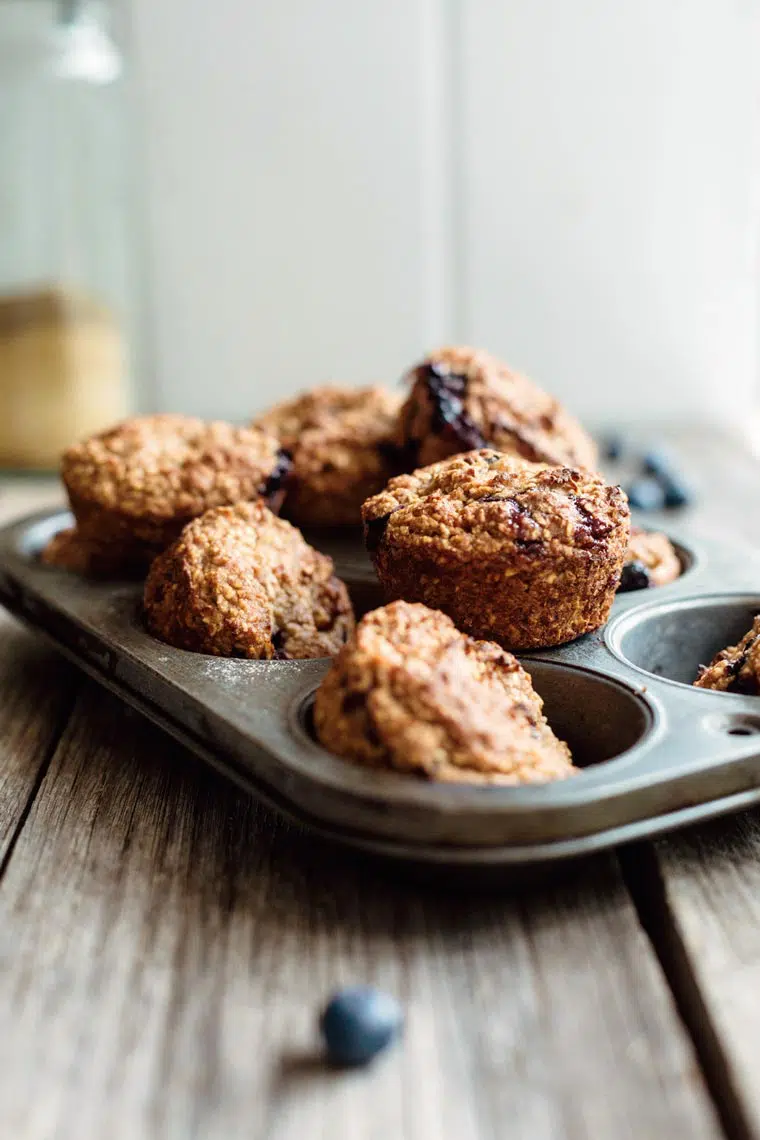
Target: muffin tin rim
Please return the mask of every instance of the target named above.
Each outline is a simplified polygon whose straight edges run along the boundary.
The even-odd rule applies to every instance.
[[[412,824],[424,808],[434,813],[431,822],[421,829],[423,834],[415,838],[413,829],[402,839],[390,837],[388,830],[367,831],[367,813],[362,817],[362,835],[348,834],[349,824],[336,824],[334,815],[326,813],[310,820],[313,830],[330,830],[354,846],[384,845],[387,853],[406,844],[421,858],[438,860],[446,862],[446,851],[453,853],[461,848],[448,846],[452,841],[466,849],[463,861],[472,861],[469,857],[478,850],[478,838],[461,838],[459,829],[456,840],[444,839],[436,830],[436,820],[456,819],[479,799],[492,810],[482,817],[489,826],[487,845],[489,860],[521,862],[520,851],[533,851],[526,858],[536,858],[539,851],[548,859],[558,844],[576,854],[608,845],[619,838],[605,840],[605,836],[619,836],[621,831],[645,834],[659,830],[658,821],[664,815],[680,820],[697,811],[704,816],[726,810],[720,805],[740,797],[743,803],[753,795],[758,782],[755,771],[760,760],[760,751],[752,737],[730,737],[723,735],[713,739],[712,753],[708,756],[703,749],[696,762],[682,767],[669,765],[658,775],[643,768],[629,775],[627,761],[631,755],[656,756],[659,747],[668,736],[668,727],[664,724],[659,742],[649,733],[626,753],[591,766],[572,779],[525,787],[504,786],[442,785],[442,796],[430,796],[435,783],[419,781],[426,793],[424,797],[385,797],[374,788],[374,799],[383,803],[385,812],[393,814],[393,805],[404,806],[412,813]],[[44,629],[32,603],[26,611],[21,604],[23,593],[28,593],[31,604],[37,591],[38,608],[61,606],[55,590],[44,581],[48,573],[63,575],[63,571],[41,566],[30,556],[29,543],[23,543],[29,529],[42,521],[57,517],[59,526],[64,524],[66,511],[44,511],[5,526],[0,533],[0,584],[12,610]],[[661,702],[666,711],[675,691],[672,685],[669,693],[659,688],[666,683],[663,678],[647,674],[643,684],[640,670],[616,657],[597,633],[553,651],[533,653],[522,658],[530,671],[530,660],[579,669],[587,674],[621,686],[645,701]],[[162,660],[168,663],[159,677],[164,689],[174,687],[178,693],[187,693],[189,700],[199,702],[194,689],[183,690],[179,679],[172,676],[172,662],[180,653],[186,667],[190,658],[198,657],[206,667],[217,665],[255,680],[254,670],[262,678],[276,678],[280,673],[279,666],[291,676],[286,688],[289,701],[312,690],[329,660],[259,662],[192,654],[166,646],[141,629],[142,636],[164,655]],[[287,741],[293,738],[284,722],[284,708],[278,725],[275,747],[266,737],[250,739],[253,750],[270,754],[266,766],[246,768],[244,761],[239,764],[243,776],[235,775],[236,754],[221,752],[223,759],[217,765],[243,783],[249,781],[252,790],[266,798],[267,774],[273,768],[288,769]],[[709,781],[701,784],[697,799],[684,795],[683,800],[661,801],[657,807],[643,807],[653,801],[645,796],[626,821],[624,809],[629,795],[654,790],[655,798],[661,785],[665,793],[674,781],[681,789],[689,778],[700,774]],[[676,600],[673,589],[686,594],[680,579],[668,587],[659,587],[654,601],[649,590],[622,595],[610,621],[620,620],[636,611]],[[516,839],[509,831],[509,820],[517,827],[521,818],[528,820],[543,809],[549,810],[554,824],[525,825]],[[72,602],[69,610],[60,612],[72,626],[92,636],[98,628],[77,613]],[[747,571],[737,575],[733,563],[725,563],[734,593],[753,594],[747,583]],[[562,835],[560,823],[567,809],[572,807],[572,819],[579,819],[584,810],[592,812],[590,825],[573,824],[573,830]],[[127,639],[119,645],[121,653],[143,670],[152,668],[133,651],[135,647]],[[698,539],[678,536],[676,540],[689,550],[704,551]],[[713,694],[679,685],[688,694],[687,701],[710,698]],[[89,669],[108,685],[103,664],[93,655],[96,668]],[[325,753],[343,771],[357,767],[329,753]],[[102,584],[102,591],[98,595],[101,606],[107,605],[107,595],[114,585]],[[89,591],[73,589],[73,597],[83,606]],[[293,815],[304,812],[304,801],[292,798]],[[709,569],[712,554],[717,551],[720,566],[719,548],[715,544],[702,563]],[[112,642],[116,641],[116,624],[103,627]],[[133,597],[137,583],[115,583],[116,589],[130,588]],[[757,698],[732,696],[735,702],[749,702],[751,707]],[[329,798],[329,782],[322,782],[321,789],[322,799]],[[760,557],[754,554],[754,570],[760,579]],[[166,714],[165,720],[171,721],[172,706],[160,706]],[[351,799],[344,782],[338,798]],[[101,644],[103,658],[108,656],[108,637]],[[227,734],[218,742],[223,751],[231,738]],[[87,657],[68,652],[87,667]],[[270,788],[279,796],[282,785],[275,782]],[[126,699],[131,697],[116,685],[111,686]],[[397,774],[396,778],[407,787],[412,782]],[[266,688],[268,681],[262,681],[264,695],[275,690]],[[529,840],[536,827],[539,833],[537,841]],[[676,705],[684,705],[682,691],[677,698]],[[619,761],[620,779],[612,774]],[[603,805],[614,800],[608,813]],[[436,807],[442,809],[442,815],[436,815]],[[175,732],[171,723],[163,725]],[[113,611],[115,621],[118,614],[116,606]],[[736,762],[740,766],[733,777]],[[650,747],[641,747],[650,740]]]
[[[724,698],[736,703],[757,702],[760,716],[760,695],[734,693],[702,688],[649,671],[631,661],[622,650],[619,642],[626,631],[648,615],[653,616],[659,611],[687,610],[703,603],[712,604],[754,602],[760,615],[760,588],[756,593],[749,591],[724,591],[700,594],[684,593],[675,598],[661,602],[659,597],[611,617],[602,632],[605,647],[622,665],[647,679],[673,688],[697,698]]]
[[[588,779],[600,769],[613,765],[634,764],[644,750],[649,751],[659,740],[663,726],[663,711],[657,698],[644,693],[618,677],[607,675],[589,667],[552,661],[542,661],[536,657],[535,662],[550,669],[579,673],[590,679],[592,684],[607,683],[623,692],[626,697],[638,705],[647,722],[642,733],[635,743],[608,759],[585,765],[566,779],[537,782],[533,784],[491,785],[474,782],[425,781],[424,777],[414,772],[406,773],[393,770],[377,769],[357,764],[325,748],[305,724],[307,709],[312,707],[319,686],[311,683],[291,699],[286,714],[290,733],[313,755],[338,761],[352,769],[360,767],[385,781],[389,778],[397,788],[411,780],[420,780],[424,786],[433,790],[440,787],[446,795],[466,790],[492,798],[498,791],[514,796],[532,797],[550,788],[554,789]],[[530,658],[520,657],[521,663],[529,673]]]

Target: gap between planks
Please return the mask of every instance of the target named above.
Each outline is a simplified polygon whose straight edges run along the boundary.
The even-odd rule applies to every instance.
[[[80,678],[79,673],[39,639],[33,637],[0,609],[0,878],[5,870],[71,712]]]
[[[747,1113],[737,1080],[696,974],[692,953],[698,953],[698,947],[689,948],[680,929],[676,914],[671,907],[661,865],[654,844],[637,843],[617,851],[624,880],[636,908],[641,923],[659,960],[679,1013],[694,1045],[703,1075],[728,1140],[756,1140],[760,1134]]]

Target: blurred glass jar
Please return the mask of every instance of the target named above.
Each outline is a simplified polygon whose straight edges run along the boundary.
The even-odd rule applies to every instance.
[[[130,403],[127,370],[128,330],[135,325],[130,258],[134,246],[133,201],[128,178],[128,133],[122,55],[109,31],[109,5],[83,0],[0,0],[0,466],[19,468],[55,467],[61,451],[73,441],[124,416]]]

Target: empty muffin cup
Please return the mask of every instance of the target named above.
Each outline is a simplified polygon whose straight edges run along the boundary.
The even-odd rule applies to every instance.
[[[760,595],[744,594],[715,594],[644,605],[630,610],[609,624],[605,637],[608,646],[620,659],[644,673],[678,684],[691,687],[699,674],[700,667],[708,664],[722,650],[739,642],[752,626],[755,616],[760,613]]]

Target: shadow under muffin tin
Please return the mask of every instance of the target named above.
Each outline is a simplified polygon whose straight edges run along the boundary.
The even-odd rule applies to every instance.
[[[760,698],[692,688],[699,666],[744,634],[760,609],[760,553],[734,544],[676,541],[684,573],[671,585],[617,596],[607,627],[567,645],[522,656],[555,734],[568,742],[581,772],[570,780],[516,787],[438,784],[408,775],[362,768],[329,753],[316,742],[310,721],[313,697],[330,661],[257,661],[217,658],[174,649],[146,633],[140,614],[141,584],[92,581],[41,564],[37,555],[49,538],[72,521],[66,512],[47,512],[14,523],[0,532],[0,602],[46,636],[85,670],[248,791],[320,836],[392,859],[447,868],[487,868],[504,877],[533,865],[547,865],[760,802]],[[384,601],[358,534],[305,533],[307,540],[332,556],[360,614]]]

